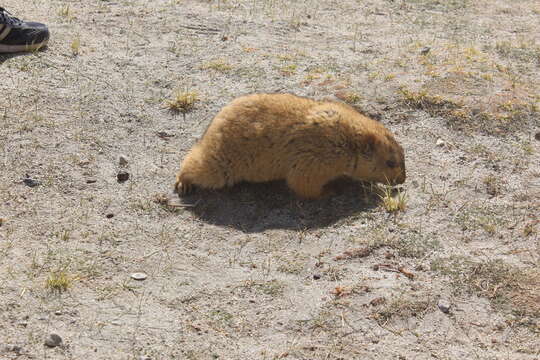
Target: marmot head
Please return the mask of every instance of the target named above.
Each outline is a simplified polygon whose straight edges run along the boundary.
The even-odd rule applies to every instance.
[[[391,134],[385,129],[381,129],[384,130],[377,133],[362,134],[362,139],[359,157],[356,164],[353,176],[359,179],[377,182],[394,185],[405,182],[406,176],[404,151]]]

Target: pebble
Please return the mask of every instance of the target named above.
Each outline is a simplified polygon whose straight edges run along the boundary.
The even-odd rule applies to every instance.
[[[89,179],[87,179],[86,182],[88,184],[92,184],[97,182],[97,179],[91,178]]]
[[[174,136],[173,134],[166,133],[168,132],[160,131],[162,132],[157,132],[157,135],[161,138],[165,140],[169,140],[167,139]]]
[[[140,355],[139,360],[151,360],[151,358],[147,356],[141,356]]]
[[[444,299],[440,299],[437,305],[440,310],[444,313],[447,314],[450,312],[450,308],[451,306],[449,302],[448,301]]]
[[[7,345],[4,350],[6,351],[4,352],[10,352],[21,353],[22,351],[22,347],[17,345]]]
[[[147,274],[140,272],[136,273],[132,273],[131,276],[132,279],[140,281],[145,280],[147,278]]]
[[[424,47],[421,51],[421,53],[420,51],[421,55],[426,55],[430,52],[431,48],[429,47]]]
[[[61,345],[62,343],[62,339],[59,335],[52,333],[46,339],[44,344],[49,347],[56,347]]]
[[[35,187],[42,184],[41,183],[41,182],[37,180],[35,180],[29,177],[28,173],[24,179],[23,178],[23,183],[28,186],[31,187]]]
[[[122,183],[128,180],[130,176],[128,172],[124,171],[119,171],[117,175],[117,181],[120,183]]]
[[[318,280],[322,277],[318,274],[313,274],[313,278],[314,280]]]
[[[436,144],[438,147],[439,145],[439,147],[444,145],[445,144],[444,140],[443,140],[439,138],[440,139],[437,139]]]
[[[374,306],[378,306],[383,304],[386,303],[386,298],[384,297],[379,297],[375,298],[370,301],[370,305]]]
[[[540,132],[537,132],[535,135],[535,139],[538,141],[540,141]]]
[[[58,310],[53,313],[58,316],[58,315],[62,315],[62,312]]]
[[[119,165],[122,167],[124,167],[128,165],[128,160],[126,156],[124,155],[119,155],[118,160]]]

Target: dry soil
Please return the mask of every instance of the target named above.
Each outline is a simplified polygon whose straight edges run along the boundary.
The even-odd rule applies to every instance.
[[[45,22],[52,30],[48,49],[31,54],[0,55],[0,359],[531,359],[540,358],[540,199],[540,3],[534,0],[410,0],[320,1],[248,0],[242,1],[150,0],[3,0],[2,6],[23,19]],[[252,92],[289,92],[310,97],[342,99],[387,125],[405,149],[408,175],[401,198],[405,211],[388,212],[375,187],[347,182],[335,184],[339,194],[319,201],[299,201],[280,183],[239,185],[227,191],[202,192],[185,199],[182,206],[171,206],[169,198],[178,164],[220,108],[235,97]],[[50,334],[58,334],[63,342],[54,348],[43,345]],[[197,98],[188,109],[180,102],[190,94]],[[127,182],[117,182],[119,171],[130,173]],[[146,280],[133,280],[132,273],[146,273]]]

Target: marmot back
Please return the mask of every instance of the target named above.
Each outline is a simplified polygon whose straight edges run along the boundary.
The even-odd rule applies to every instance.
[[[395,184],[404,182],[406,177],[403,149],[395,140],[391,133],[380,123],[361,114],[346,104],[335,102],[321,102],[288,94],[255,94],[237,98],[221,110],[213,120],[201,139],[186,156],[176,177],[175,191],[180,195],[188,193],[194,187],[216,189],[226,187],[242,181],[261,182],[285,179],[289,187],[298,195],[305,198],[317,198],[322,195],[324,184],[344,175],[360,180]]]

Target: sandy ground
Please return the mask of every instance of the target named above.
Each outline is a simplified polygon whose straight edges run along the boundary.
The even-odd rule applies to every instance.
[[[53,35],[46,51],[0,58],[0,359],[538,359],[540,355],[540,245],[539,241],[540,179],[540,4],[536,1],[438,0],[294,1],[272,0],[227,1],[157,0],[26,1],[4,0],[2,5],[18,17],[47,23]],[[194,207],[172,207],[167,204],[179,163],[220,108],[237,96],[254,92],[288,92],[316,98],[339,98],[384,123],[404,147],[407,161],[406,210],[390,214],[369,186],[344,182],[335,196],[318,201],[299,201],[281,183],[240,185],[227,191],[195,194],[186,200]],[[194,91],[199,99],[185,116],[168,108],[175,94]],[[43,344],[52,333],[61,336],[61,345],[50,347]],[[129,172],[129,181],[117,182],[119,171]],[[148,277],[141,282],[130,276],[140,271]],[[118,162],[122,154],[128,165]]]

